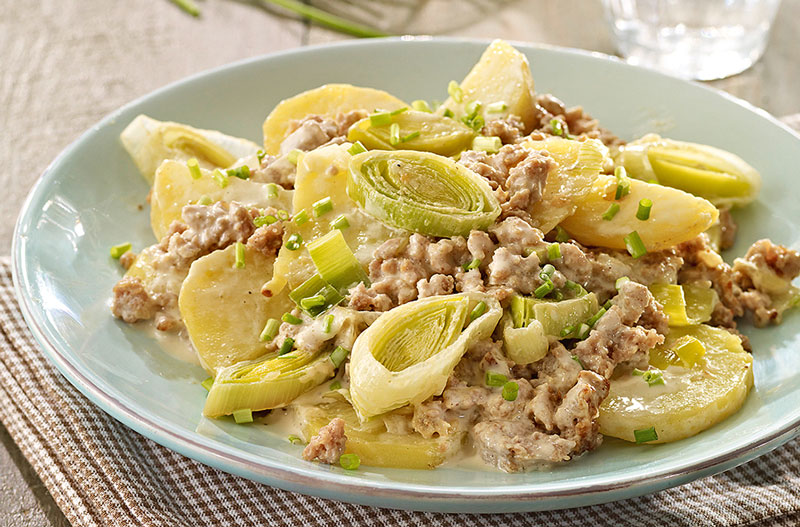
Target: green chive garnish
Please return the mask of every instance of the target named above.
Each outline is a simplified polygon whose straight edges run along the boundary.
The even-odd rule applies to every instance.
[[[624,237],[624,241],[627,249],[633,258],[638,258],[646,254],[647,251],[642,240],[637,231],[633,231]]]
[[[233,416],[234,420],[237,424],[244,424],[253,422],[252,409],[240,409],[233,412]]]
[[[463,91],[458,82],[451,80],[448,84],[447,90],[450,97],[457,103],[461,103],[463,100]]]
[[[209,377],[202,382],[201,385],[204,388],[208,391],[212,388],[214,380],[214,378],[213,377]]]
[[[630,180],[627,176],[626,169],[622,166],[617,166],[615,169],[615,176],[617,179],[617,186],[615,194],[615,199],[619,200],[630,192]]]
[[[301,318],[297,317],[292,314],[288,312],[287,312],[282,315],[281,321],[294,325],[299,325],[303,322]]]
[[[218,169],[215,169],[212,173],[212,177],[217,184],[218,184],[220,188],[224,188],[228,186],[229,182],[228,180],[228,176]]]
[[[278,185],[274,183],[268,183],[266,189],[268,199],[269,198],[274,198],[278,196],[279,190]]]
[[[465,111],[468,116],[473,117],[480,111],[482,105],[480,101],[472,101],[466,106]]]
[[[334,366],[334,367],[338,368],[345,360],[349,354],[350,351],[340,346],[336,346],[336,348],[332,351],[330,355],[330,359]]]
[[[203,194],[199,199],[197,204],[207,206],[212,204],[213,202],[211,198],[207,195]]]
[[[408,110],[408,107],[403,107],[401,108],[400,108],[390,112],[390,115],[393,116],[397,115],[404,112]]]
[[[654,426],[646,429],[634,430],[634,435],[636,443],[639,444],[657,440],[658,436],[656,432]]]
[[[110,256],[114,259],[118,259],[124,254],[132,248],[132,243],[124,243],[122,244],[116,245],[110,248]]]
[[[622,286],[623,284],[630,281],[630,280],[631,279],[626,276],[625,276],[618,278],[615,282],[615,287],[618,291]]]
[[[560,226],[556,226],[556,233],[555,240],[562,243],[568,241],[569,239],[569,235],[565,229],[559,225]]]
[[[551,130],[553,135],[563,137],[567,139],[572,139],[572,136],[568,132],[567,125],[558,119],[555,118],[550,121]]]
[[[279,357],[280,356],[290,352],[294,345],[294,339],[287,337],[283,342],[278,352]]]
[[[443,113],[444,117],[450,118],[454,118],[455,114],[448,108],[446,108]]]
[[[414,131],[400,138],[400,143],[404,143],[412,140],[420,136],[422,132],[418,131]]]
[[[424,112],[431,113],[432,111],[427,101],[421,100],[416,100],[411,103],[412,108],[415,110]]]
[[[484,301],[480,301],[473,309],[470,314],[470,321],[474,321],[485,313],[487,309],[487,305]]]
[[[312,205],[313,212],[315,217],[319,217],[333,210],[333,205],[332,201],[330,197],[326,197],[319,200]]]
[[[502,397],[507,401],[515,401],[517,398],[519,390],[519,386],[517,382],[509,381],[503,385],[502,392]]]
[[[338,379],[329,384],[329,390],[333,391],[338,390],[342,388],[342,384],[341,383]]]
[[[264,6],[268,4],[273,4],[293,12],[315,23],[328,28],[357,37],[367,38],[376,37],[385,37],[390,35],[383,32],[343,18],[339,16],[334,15],[327,11],[307,4],[299,0],[258,0],[257,4]]]
[[[292,220],[298,227],[309,221],[310,219],[306,210],[304,209],[293,216]]]
[[[572,357],[571,358],[579,364],[582,369],[586,369],[583,363],[580,358],[576,355],[572,355]]]
[[[235,258],[234,267],[240,269],[245,267],[245,245],[241,242],[237,241],[235,245]]]
[[[293,435],[289,435],[287,439],[290,443],[295,444],[302,444],[305,442],[299,436]]]
[[[368,151],[360,141],[356,141],[356,142],[352,144],[350,148],[348,149],[348,153],[352,155],[356,155]]]
[[[259,164],[263,164],[263,160],[266,156],[266,154],[263,149],[259,149],[256,154]]]
[[[369,116],[371,125],[374,126],[382,126],[389,125],[392,121],[391,114],[388,112],[377,112],[379,113],[374,113]]]
[[[302,236],[296,233],[294,233],[288,238],[285,244],[287,249],[293,251],[298,250],[301,246],[303,242]]]
[[[326,297],[320,294],[318,294],[313,296],[301,299],[300,302],[300,307],[307,311],[312,309],[316,307],[320,307],[326,305]]]
[[[390,127],[390,136],[389,140],[391,145],[396,145],[400,143],[400,128],[398,123],[392,123]]]
[[[553,243],[549,245],[548,244],[547,253],[548,260],[553,260],[561,258],[561,254],[560,247],[558,243]]]
[[[565,338],[571,334],[572,334],[574,330],[574,326],[566,326],[561,330],[560,335],[561,338]]]
[[[489,371],[487,371],[485,377],[485,385],[492,387],[501,387],[505,385],[508,381],[507,377],[500,373]]]
[[[265,342],[270,341],[278,334],[280,323],[277,319],[271,318],[266,322],[265,326],[260,335],[260,341]]]
[[[553,265],[548,263],[543,267],[539,277],[543,280],[549,280],[555,272],[555,268]]]
[[[260,227],[266,225],[270,225],[277,222],[279,219],[272,215],[263,215],[256,217],[253,221],[255,226]]]
[[[617,203],[612,203],[606,211],[602,216],[602,220],[611,221],[616,215],[620,209],[620,205]]]
[[[284,221],[289,219],[290,215],[289,214],[286,210],[281,209],[276,212],[279,219]]]
[[[250,175],[250,171],[248,165],[243,165],[236,168],[226,170],[226,175],[229,177],[236,177],[240,179],[245,180],[249,179]]]
[[[487,105],[486,110],[487,113],[501,113],[505,111],[509,106],[503,101],[498,101]]]
[[[170,0],[183,11],[188,14],[194,17],[198,17],[200,14],[200,10],[196,3],[192,0]]]
[[[324,320],[323,329],[324,334],[325,333],[329,333],[331,332],[334,320],[334,315],[332,314],[327,314]]]
[[[472,145],[472,149],[476,151],[482,151],[491,154],[497,153],[502,146],[502,142],[500,138],[495,136],[488,137],[482,136],[476,136],[473,140]]]
[[[590,326],[590,327],[594,327],[594,326],[597,322],[607,311],[607,309],[603,307],[601,307],[598,311],[597,313],[596,313],[586,321],[586,324]]]
[[[653,204],[650,199],[645,198],[640,200],[637,211],[636,216],[639,220],[644,221],[649,219],[651,210]]]
[[[644,370],[634,369],[632,373],[634,375],[641,376],[644,381],[651,387],[657,385],[664,385],[663,372],[657,369],[652,369]]]
[[[584,323],[582,323],[579,327],[577,331],[577,335],[580,340],[583,340],[587,338],[591,330],[591,328],[588,324]]]
[[[341,467],[347,470],[355,470],[359,468],[361,462],[359,456],[356,454],[351,453],[341,455],[339,461]]]
[[[349,222],[344,214],[341,214],[335,218],[331,223],[331,227],[333,228],[342,230],[350,226]]]
[[[554,290],[555,287],[552,281],[547,281],[541,285],[534,290],[534,296],[537,298],[542,298]]]
[[[465,263],[462,267],[464,271],[468,271],[473,269],[477,269],[480,265],[481,264],[481,260],[476,258],[466,264]]]
[[[190,172],[191,177],[196,180],[201,178],[202,174],[197,160],[196,158],[191,158],[186,163],[188,168]]]

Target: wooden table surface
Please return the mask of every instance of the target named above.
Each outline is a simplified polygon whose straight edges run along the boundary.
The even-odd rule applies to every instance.
[[[0,223],[0,255],[9,253],[13,225],[21,203],[40,173],[58,153],[103,116],[123,104],[168,83],[197,72],[243,58],[310,44],[322,44],[347,37],[241,0],[199,0],[203,13],[199,20],[189,17],[166,0],[46,0],[32,1],[0,0],[0,183],[6,195]],[[315,0],[314,4],[370,23],[395,34],[426,34],[510,39],[558,45],[614,53],[613,43],[597,0]],[[760,62],[748,71],[732,78],[709,83],[778,115],[800,112],[800,47],[797,42],[797,29],[800,25],[800,0],[783,0],[766,53]],[[0,424],[0,527],[67,526],[67,521],[4,428]]]

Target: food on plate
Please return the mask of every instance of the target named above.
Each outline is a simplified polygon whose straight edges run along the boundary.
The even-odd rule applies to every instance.
[[[207,374],[204,417],[288,432],[304,459],[355,469],[360,466],[430,468],[474,457],[488,467],[513,472],[553,466],[599,448],[605,435],[642,445],[676,441],[701,432],[738,411],[753,385],[753,355],[748,339],[738,331],[737,320],[747,316],[758,326],[779,323],[786,312],[800,303],[800,254],[762,238],[729,265],[719,253],[732,246],[737,232],[730,209],[754,201],[761,186],[760,174],[737,156],[714,147],[648,135],[626,144],[579,107],[568,108],[553,95],[536,93],[527,58],[503,41],[492,43],[463,81],[447,85],[448,99],[440,105],[420,100],[407,103],[383,91],[342,84],[325,85],[282,101],[265,120],[263,147],[216,132],[138,116],[123,133],[123,143],[150,184],[151,225],[157,242],[136,252],[123,245],[111,251],[127,271],[112,291],[111,312],[126,323],[150,323],[190,345]]]

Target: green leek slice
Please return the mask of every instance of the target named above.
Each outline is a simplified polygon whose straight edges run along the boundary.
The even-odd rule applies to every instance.
[[[345,290],[359,282],[364,282],[368,287],[370,282],[365,271],[350,249],[340,229],[334,229],[326,234],[308,243],[307,248],[310,256],[321,278],[340,291]]]
[[[658,283],[648,286],[654,297],[663,307],[664,312],[669,316],[669,325],[673,327],[695,325],[710,321],[712,312],[719,300],[716,292],[711,288],[690,284],[679,285]]]
[[[203,413],[206,417],[217,417],[230,414],[240,409],[250,409],[254,411],[276,408],[284,406],[306,391],[317,386],[333,376],[336,370],[326,352],[311,353],[303,350],[295,350],[291,354],[283,357],[272,354],[262,359],[235,364],[218,372],[207,398]]]
[[[562,332],[569,327],[575,327],[586,321],[600,309],[594,292],[580,297],[555,302],[526,297],[528,319],[537,321],[541,324],[546,335],[561,337]]]
[[[289,296],[297,305],[301,309],[306,312],[309,316],[315,317],[322,313],[331,307],[340,303],[344,298],[337,289],[332,286],[317,273],[290,292]],[[317,296],[321,296],[323,300],[323,304],[307,307],[303,305],[303,300]]]
[[[503,340],[506,353],[509,358],[518,364],[524,365],[536,362],[544,358],[549,348],[549,341],[542,325],[538,320],[532,320],[524,327],[516,326],[512,316],[506,315],[501,323],[503,328]]]
[[[759,173],[742,159],[730,152],[706,145],[663,138],[655,134],[649,134],[638,140],[632,142],[621,148],[616,160],[618,164],[622,164],[631,176],[645,180],[656,179],[660,184],[677,188],[704,198],[718,206],[744,205],[754,200],[761,187],[761,178]]]
[[[362,420],[410,404],[418,403],[433,395],[441,394],[449,376],[460,359],[472,344],[491,335],[502,314],[499,302],[491,296],[481,293],[471,292],[454,295],[435,296],[407,303],[382,314],[369,328],[359,335],[352,350],[350,362],[350,394],[353,405]],[[470,313],[482,301],[488,306],[484,313],[464,327]]]
[[[453,119],[423,111],[408,110],[396,115],[392,116],[392,123],[399,125],[399,134],[400,140],[397,144],[393,144],[390,135],[390,126],[378,126],[372,125],[370,119],[366,118],[354,124],[348,132],[348,140],[352,142],[359,141],[368,149],[392,150],[399,149],[431,152],[444,156],[453,156],[470,147],[472,141],[476,134],[473,129]]]
[[[348,194],[368,213],[391,226],[433,236],[446,237],[459,235],[467,236],[471,230],[486,230],[500,214],[500,207],[486,180],[451,159],[429,153],[402,150],[393,152],[383,151],[364,152],[353,157],[349,165]]]

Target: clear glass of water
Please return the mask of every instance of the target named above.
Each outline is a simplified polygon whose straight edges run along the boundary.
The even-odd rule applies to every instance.
[[[764,51],[780,0],[602,0],[620,54],[630,63],[651,67],[687,78],[706,80],[722,78],[744,71],[759,59]]]

